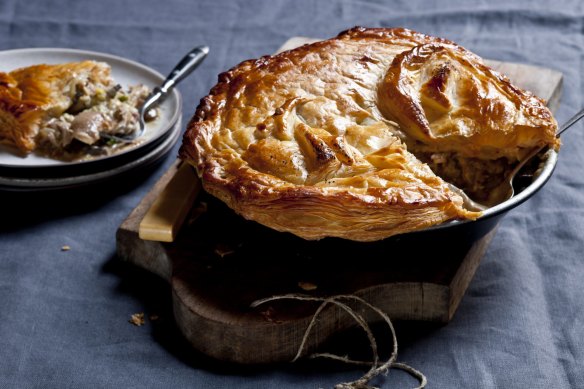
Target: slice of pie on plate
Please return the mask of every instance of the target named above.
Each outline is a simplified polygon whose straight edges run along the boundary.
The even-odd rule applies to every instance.
[[[145,86],[135,86],[126,91],[112,79],[110,66],[106,63],[93,61],[82,61],[55,65],[40,64],[14,70],[8,73],[0,72],[0,142],[13,146],[24,155],[34,151],[38,151],[48,156],[65,160],[83,158],[83,153],[90,145],[101,146],[104,153],[112,150],[103,134],[116,135],[130,134],[138,129],[138,107],[150,91]]]

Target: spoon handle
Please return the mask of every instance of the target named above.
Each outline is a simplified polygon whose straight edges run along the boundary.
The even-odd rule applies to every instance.
[[[583,109],[578,112],[565,123],[562,125],[557,134],[557,137],[560,137],[561,134],[577,122],[583,117],[584,117],[584,109]]]
[[[154,88],[151,94],[150,94],[142,105],[141,112],[145,112],[156,104],[159,100],[162,101],[173,88],[182,80],[194,71],[203,61],[209,52],[209,48],[206,46],[197,46],[184,56],[171,72],[160,86]]]
[[[200,65],[209,52],[209,48],[206,46],[198,46],[193,49],[183,57],[171,72],[164,82],[160,87],[161,91],[166,93],[167,92],[187,76]]]

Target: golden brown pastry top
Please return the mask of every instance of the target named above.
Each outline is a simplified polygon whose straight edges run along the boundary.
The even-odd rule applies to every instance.
[[[19,69],[6,73],[0,72],[0,142],[11,144],[26,153],[36,149],[36,137],[41,123],[52,117],[60,116],[71,107],[76,97],[76,85],[98,85],[105,88],[114,84],[110,76],[110,67],[106,63],[91,61],[78,62],[54,65],[40,64]]]
[[[459,46],[449,44],[431,43],[417,46],[396,56],[378,89],[380,108],[383,114],[398,121],[409,137],[435,149],[452,151],[471,157],[479,155],[487,160],[504,157],[517,159],[533,147],[541,147],[550,142],[555,144],[559,142],[555,137],[557,126],[549,110],[539,98],[512,85],[507,78],[484,65],[481,59]]]
[[[376,240],[458,218],[475,218],[480,214],[463,209],[461,198],[439,177],[407,150],[407,143],[413,142],[461,150],[476,144],[476,150],[491,155],[493,149],[503,147],[500,155],[516,155],[518,149],[543,142],[554,142],[555,122],[541,101],[510,86],[506,80],[482,65],[477,57],[451,42],[403,29],[375,29],[353,28],[334,38],[272,56],[246,61],[219,76],[219,82],[201,102],[185,134],[180,155],[195,167],[207,191],[223,200],[239,214],[278,230],[291,232],[306,239],[317,239],[332,236],[364,241]],[[486,78],[476,92],[468,92],[456,82],[462,79],[471,86],[473,79]],[[510,100],[501,92],[501,104],[483,102],[481,93],[488,91],[487,98],[500,99],[495,93],[502,90],[514,98]],[[504,130],[492,130],[507,118],[512,118],[516,124],[506,125]],[[489,118],[488,104],[499,116]]]

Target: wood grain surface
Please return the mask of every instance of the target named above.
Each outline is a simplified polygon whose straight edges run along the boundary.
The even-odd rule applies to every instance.
[[[182,179],[198,181],[193,171],[182,169],[178,160],[161,178],[117,230],[117,249],[119,257],[159,275],[168,281],[172,290],[172,302],[176,321],[186,340],[202,352],[220,360],[247,364],[289,361],[295,356],[305,331],[317,306],[313,303],[286,301],[272,302],[254,309],[249,306],[255,300],[279,294],[300,293],[318,296],[353,294],[363,298],[384,311],[393,319],[431,321],[445,323],[451,320],[496,229],[486,232],[473,243],[464,243],[454,247],[413,244],[411,240],[392,239],[371,244],[329,239],[316,242],[305,241],[290,234],[279,233],[237,216],[221,202],[201,191],[193,207],[187,207],[186,221],[172,243],[140,239],[138,227],[155,202],[165,201],[159,197],[171,185],[180,170],[183,174]],[[525,65],[489,61],[491,65],[508,75],[514,82],[548,101],[553,110],[558,107],[563,75],[553,70]],[[313,352],[334,334],[354,326],[353,320],[338,308],[331,306],[324,311],[308,340],[305,353]],[[307,38],[293,38],[282,47],[286,49],[311,41]],[[378,318],[366,312],[364,317],[373,321]]]

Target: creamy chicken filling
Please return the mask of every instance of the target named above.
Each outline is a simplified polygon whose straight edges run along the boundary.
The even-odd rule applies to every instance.
[[[84,153],[102,155],[110,155],[119,145],[103,135],[114,135],[121,136],[131,134],[139,130],[139,114],[138,109],[150,92],[146,86],[141,85],[129,87],[126,91],[119,84],[106,89],[101,85],[79,82],[69,88],[71,95],[71,106],[62,115],[49,119],[39,131],[38,137],[41,149],[55,157],[63,159],[77,159]]]

